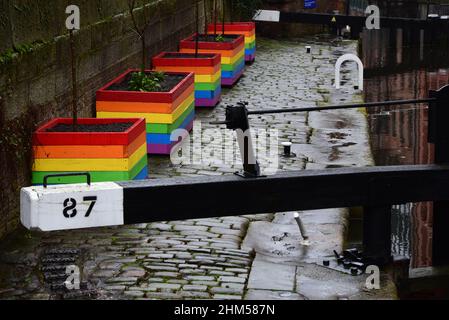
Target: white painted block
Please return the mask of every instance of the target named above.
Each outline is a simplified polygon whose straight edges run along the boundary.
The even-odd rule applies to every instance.
[[[123,188],[115,183],[111,182],[104,183],[95,183],[90,186],[83,184],[60,185],[52,186],[45,188],[41,186],[22,188],[20,197],[21,207],[21,222],[28,229],[37,229],[43,231],[51,231],[122,225],[124,224],[123,199]]]
[[[255,15],[254,14],[253,20],[258,21],[277,22],[281,21],[280,20],[280,11],[272,10],[258,10]]]

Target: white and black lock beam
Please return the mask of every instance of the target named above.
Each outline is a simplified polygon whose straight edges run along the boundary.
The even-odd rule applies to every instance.
[[[112,182],[85,184],[51,185],[26,187],[21,190],[21,222],[26,228],[44,231],[50,231],[112,226],[163,221],[170,221],[273,212],[286,212],[290,211],[391,204],[426,201],[449,200],[449,167],[440,165],[423,165],[421,166],[399,166],[292,171],[284,172],[272,176],[243,179],[235,175],[217,176],[185,177],[122,182]]]

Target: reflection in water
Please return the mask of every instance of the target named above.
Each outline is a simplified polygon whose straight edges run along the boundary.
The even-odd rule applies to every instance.
[[[425,46],[423,33],[419,32],[416,36],[420,40],[412,47],[402,31],[381,30],[374,32],[365,32],[363,36],[362,49],[362,56],[366,72],[365,87],[365,98],[366,102],[377,101],[422,98],[428,97],[428,90],[437,89],[449,83],[449,75],[447,49],[437,50],[431,50]],[[426,105],[405,105],[400,108],[394,107],[373,108],[369,109],[369,124],[371,139],[371,145],[376,164],[382,165],[428,164],[433,162],[433,152],[432,145],[428,144],[427,139],[428,109]],[[395,255],[411,256],[411,267],[418,267],[431,265],[432,203],[418,203],[395,206],[393,210],[392,220],[393,236],[392,249]]]

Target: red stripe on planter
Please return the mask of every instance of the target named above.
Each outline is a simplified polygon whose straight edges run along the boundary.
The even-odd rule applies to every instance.
[[[251,31],[255,30],[256,26],[254,22],[228,22],[230,23],[225,23],[225,32],[230,31]],[[214,31],[215,29],[214,24],[209,24],[208,27],[208,31]],[[218,23],[217,26],[217,32],[221,32],[222,30],[222,23]]]
[[[204,42],[200,41],[198,46],[202,49],[221,50],[232,50],[242,45],[243,44],[244,46],[244,35],[240,35],[231,42]],[[181,40],[180,45],[181,47],[191,49],[195,49],[195,34],[183,40]]]
[[[58,124],[72,124],[73,122],[71,118],[58,118],[49,122],[35,131],[32,138],[33,142],[33,145],[130,145],[141,133],[146,131],[145,119],[107,119],[83,118],[78,120],[78,124],[100,124],[119,123],[134,122],[134,125],[124,132],[47,132],[46,130]]]
[[[210,58],[195,58],[195,54],[190,54],[193,58],[174,58],[164,57],[168,54],[173,55],[179,55],[181,56],[189,53],[171,52],[163,52],[152,59],[153,65],[164,66],[197,66],[201,67],[202,66],[207,67],[214,66],[221,63],[220,54],[213,54],[201,53],[201,55],[210,55]]]

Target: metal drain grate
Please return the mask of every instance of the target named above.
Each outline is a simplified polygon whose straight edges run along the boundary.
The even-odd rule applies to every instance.
[[[43,279],[51,294],[53,299],[90,299],[96,297],[96,291],[89,288],[89,283],[82,280],[82,274],[83,256],[81,250],[69,248],[58,248],[54,249],[48,249],[43,252],[40,259],[40,268]],[[75,266],[80,269],[80,289],[70,290],[67,288],[65,282],[70,275],[66,273],[67,267]]]

